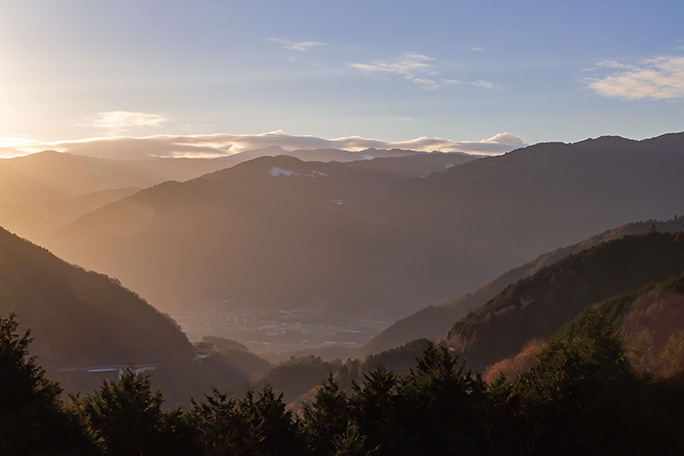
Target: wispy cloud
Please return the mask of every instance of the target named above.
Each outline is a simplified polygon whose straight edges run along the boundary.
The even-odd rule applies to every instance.
[[[158,114],[137,112],[117,111],[111,111],[107,112],[100,112],[94,118],[88,119],[84,125],[102,130],[105,130],[114,133],[127,131],[132,128],[139,127],[160,127],[164,123],[169,121],[168,117]]]
[[[377,60],[370,63],[350,63],[349,66],[371,74],[384,73],[390,73],[404,76],[408,79],[416,79],[416,74],[425,72],[431,70],[434,66],[431,62],[436,59],[417,53],[403,53],[398,57],[386,60]]]
[[[279,38],[269,38],[268,40],[276,44],[285,49],[298,51],[300,52],[304,52],[308,51],[313,48],[322,47],[328,44],[324,42],[314,41],[304,41],[296,42],[283,39]]]
[[[655,58],[643,60],[635,65],[623,64],[615,61],[601,62],[591,71],[599,71],[603,69],[616,70],[609,74],[584,80],[587,86],[602,96],[615,97],[631,100],[647,99],[658,100],[684,98],[684,57],[670,56],[661,56]]]
[[[477,51],[475,52],[483,51],[483,48],[479,46],[475,46],[470,49],[473,51]]]
[[[437,59],[421,54],[415,53],[403,53],[399,57],[383,60],[376,60],[369,63],[359,63],[355,62],[349,63],[349,67],[357,69],[373,77],[385,75],[395,75],[407,80],[427,90],[434,90],[453,85],[464,85],[495,90],[502,90],[501,86],[497,84],[480,80],[481,81],[470,82],[465,79],[452,79],[443,77],[437,67]]]
[[[491,90],[502,91],[502,87],[498,84],[483,80],[479,80],[469,83],[471,86],[476,87],[483,88]]]
[[[49,149],[76,154],[107,158],[132,159],[142,159],[154,157],[199,157],[206,158],[228,156],[240,152],[276,146],[286,150],[333,148],[359,152],[370,148],[383,149],[407,149],[428,152],[435,151],[471,153],[481,155],[494,155],[501,154],[525,145],[523,140],[509,133],[501,133],[489,138],[477,141],[456,141],[440,138],[420,137],[412,140],[392,142],[355,136],[327,139],[310,136],[290,136],[281,130],[257,135],[236,135],[226,134],[177,136],[173,135],[159,135],[140,138],[122,137],[111,137],[49,143],[26,143],[26,147],[16,144],[4,149],[0,146],[0,156],[14,156]]]

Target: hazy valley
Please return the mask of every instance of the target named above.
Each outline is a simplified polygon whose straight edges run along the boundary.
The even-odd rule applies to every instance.
[[[514,386],[545,365],[539,361],[591,339],[596,319],[614,324],[631,366],[657,376],[674,375],[684,367],[682,297],[684,206],[684,133],[637,141],[608,137],[571,144],[537,144],[494,157],[403,151],[298,151],[289,156],[270,149],[245,153],[243,158],[117,161],[49,152],[0,162],[5,177],[0,210],[0,223],[24,238],[0,230],[0,313],[15,314],[21,329],[32,329],[32,352],[66,391],[96,394],[103,379],[127,378],[126,368],[151,373],[149,387],[162,389],[167,405],[184,404],[217,388],[237,397],[253,389],[284,392],[277,400],[305,419],[327,387],[353,399],[387,370],[411,383],[424,363],[465,361],[464,367],[484,374],[492,395],[502,373]]]

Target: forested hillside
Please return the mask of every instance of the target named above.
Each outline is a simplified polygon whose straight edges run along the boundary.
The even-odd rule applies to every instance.
[[[192,355],[192,347],[175,322],[155,309],[137,295],[107,276],[70,265],[43,249],[0,228],[0,314],[16,313],[23,328],[31,328],[34,339],[33,350],[47,366],[82,367],[117,364],[158,363]]]
[[[448,331],[454,322],[466,315],[470,310],[483,305],[493,298],[507,286],[535,273],[545,266],[550,266],[556,262],[572,254],[595,246],[603,242],[618,239],[628,235],[643,234],[655,228],[659,232],[675,232],[684,230],[684,216],[676,216],[668,220],[650,220],[629,223],[606,231],[569,246],[555,249],[505,273],[475,291],[464,294],[439,304],[426,307],[396,322],[369,341],[354,356],[360,358],[399,346],[416,339],[425,338],[433,340],[443,337]]]
[[[296,414],[287,409],[282,394],[269,385],[236,397],[217,390],[197,399],[186,409],[164,410],[164,394],[152,390],[149,376],[127,370],[118,381],[105,381],[96,392],[71,398],[66,404],[59,399],[60,384],[49,381],[36,361],[28,358],[29,339],[16,332],[16,319],[0,318],[0,362],[3,387],[0,391],[0,450],[3,454],[174,455],[215,455],[219,454],[260,455],[410,455],[439,454],[451,455],[644,454],[678,454],[684,451],[684,440],[678,437],[683,420],[680,407],[684,400],[683,371],[662,379],[642,374],[631,366],[615,328],[602,312],[593,312],[585,318],[575,338],[555,338],[540,352],[532,369],[515,377],[487,384],[480,376],[465,370],[463,363],[444,346],[429,345],[411,370],[400,376],[379,365],[352,386],[348,394],[331,375],[321,385],[310,402]]]
[[[653,232],[645,235],[630,236],[601,244],[593,248],[572,255],[550,266],[546,267],[529,277],[509,286],[486,304],[467,315],[453,325],[447,336],[451,346],[465,353],[471,366],[480,369],[520,351],[525,344],[537,338],[544,338],[554,333],[565,323],[573,319],[585,308],[602,300],[630,290],[636,290],[652,281],[661,281],[684,271],[684,232],[674,234]]]

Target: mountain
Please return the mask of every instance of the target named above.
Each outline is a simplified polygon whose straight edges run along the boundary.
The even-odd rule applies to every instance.
[[[280,325],[271,340],[307,340],[309,344],[360,342],[387,323],[463,293],[544,252],[634,220],[665,219],[684,212],[684,182],[679,171],[684,168],[684,133],[641,141],[602,138],[577,144],[538,144],[502,156],[473,160],[421,178],[382,171],[382,161],[338,163],[303,162],[291,157],[260,158],[186,182],[162,184],[87,214],[41,242],[68,260],[116,276],[165,311],[203,313],[206,317],[198,330],[222,323],[215,315],[255,318],[257,327]],[[307,317],[337,315],[356,329],[374,319],[373,327],[358,333],[324,330],[308,335],[302,314],[264,315],[269,311],[293,312],[308,309]],[[224,325],[225,333],[211,333],[233,338],[233,326]]]
[[[61,191],[48,185],[25,173],[15,169],[7,164],[8,160],[0,160],[0,204],[10,203],[14,204],[33,203],[56,198],[61,199],[67,197]]]
[[[130,187],[126,188],[109,189],[83,195],[69,199],[49,199],[32,202],[18,203],[0,202],[0,221],[7,230],[18,233],[27,238],[34,239],[48,234],[72,222],[79,217],[106,205],[132,195],[141,189],[137,187]]]
[[[209,158],[163,158],[143,160],[116,160],[48,151],[7,159],[0,159],[0,182],[8,188],[0,194],[5,202],[29,201],[58,200],[106,190],[130,187],[146,188],[169,180],[184,181],[239,164],[259,157],[287,155],[306,161],[334,161],[345,162],[375,158],[402,157],[429,155],[436,155],[404,150],[382,150],[370,149],[359,152],[331,149],[285,151],[277,146],[264,149],[247,151],[223,157]],[[459,154],[449,154],[460,158],[454,160],[467,161],[477,157]],[[26,191],[25,187],[37,187],[32,191]],[[14,187],[19,191],[9,191]]]
[[[174,321],[151,306],[139,296],[109,277],[68,264],[46,250],[0,228],[0,315],[16,314],[22,332],[29,328],[33,340],[31,352],[46,369],[50,378],[60,380],[66,392],[89,391],[99,387],[104,377],[116,375],[117,370],[128,367],[152,369],[153,387],[163,389],[170,405],[187,403],[191,396],[199,397],[217,387],[239,393],[249,387],[250,368],[262,373],[269,364],[250,354],[212,353],[205,358],[197,357],[194,348]]]
[[[380,167],[387,173],[405,176],[418,177],[443,170],[445,166],[451,166],[475,159],[475,157],[461,154],[423,153],[402,150],[354,152],[330,149],[286,151],[277,147],[243,152],[229,156],[210,159],[194,158],[174,158],[139,160],[113,160],[47,151],[26,156],[0,160],[0,225],[29,239],[36,239],[54,231],[71,222],[79,216],[132,194],[135,190],[152,186],[167,181],[185,181],[212,172],[231,167],[242,162],[263,156],[289,155],[299,157],[303,160],[371,162],[370,157],[388,157]],[[370,167],[379,167],[377,162]]]
[[[38,153],[0,161],[5,167],[30,178],[48,188],[52,189],[53,194],[43,198],[33,197],[31,201],[62,200],[104,190],[134,187],[144,188],[169,180],[186,180],[230,166],[230,162],[223,159],[185,159],[119,160],[97,158],[50,151]],[[11,197],[21,197],[15,193]],[[10,196],[3,194],[6,199]],[[7,202],[14,202],[10,198]]]
[[[434,173],[443,171],[468,162],[475,160],[476,156],[457,153],[446,153],[436,152],[384,158],[374,150],[369,150],[362,153],[364,157],[375,157],[371,159],[357,160],[349,164],[351,168],[371,170],[381,173],[397,176],[401,176],[408,179],[417,177],[424,178]]]
[[[23,328],[30,328],[35,339],[32,348],[44,365],[62,368],[122,364],[158,363],[192,355],[192,346],[170,318],[160,313],[137,295],[107,276],[87,271],[64,262],[47,251],[0,228],[0,313],[6,315],[15,311]]]
[[[236,164],[262,157],[290,156],[305,161],[331,162],[329,161],[344,162],[363,160],[371,160],[377,158],[391,158],[426,155],[426,153],[409,150],[394,149],[390,150],[368,149],[356,152],[337,149],[305,149],[288,151],[278,146],[271,146],[263,149],[249,150],[229,156]],[[478,157],[462,154],[466,157],[476,158]]]
[[[474,310],[454,324],[447,334],[448,343],[456,350],[464,353],[471,368],[478,370],[517,353],[527,344],[539,338],[544,338],[554,333],[564,324],[573,319],[588,306],[621,293],[637,290],[651,282],[659,282],[684,271],[684,231],[675,234],[653,232],[645,235],[629,236],[602,244],[569,256],[508,287],[480,308]]]
[[[380,203],[377,218],[390,225],[400,226],[409,223],[407,215],[411,217],[411,235],[429,237],[441,244],[444,251],[458,253],[465,262],[444,258],[445,265],[461,263],[459,268],[433,268],[434,273],[450,275],[452,281],[474,281],[472,288],[496,275],[512,268],[529,258],[562,245],[572,244],[604,230],[635,220],[667,219],[684,210],[684,181],[678,177],[684,164],[684,133],[640,141],[605,138],[574,144],[540,144],[516,150],[502,156],[482,159],[452,168],[424,179],[407,181]]]
[[[502,373],[509,379],[529,369],[534,364],[537,354],[548,346],[547,341],[577,341],[587,337],[593,322],[599,317],[603,326],[609,325],[614,328],[624,348],[627,359],[635,370],[652,376],[676,378],[678,373],[684,368],[684,299],[684,273],[659,283],[652,282],[638,290],[628,291],[604,300],[586,308],[573,319],[565,323],[558,331],[546,338],[539,338],[523,347],[519,352],[492,365],[486,373],[485,377],[488,382],[496,381]]]
[[[377,236],[377,229],[365,218],[366,202],[405,177],[371,170],[358,169],[339,163],[303,162],[291,157],[282,156],[273,158],[261,158],[184,183],[167,182],[146,190],[82,217],[47,240],[51,248],[73,261],[112,273],[153,301],[169,307],[203,299],[230,299],[238,303],[283,308],[317,304],[328,295],[355,293],[354,287],[369,287],[364,278],[373,275],[374,268],[396,260],[383,253],[390,251]],[[362,254],[378,249],[380,254],[364,265]]]
[[[585,310],[576,318],[562,327],[555,336],[567,339],[579,336],[585,331],[586,323],[593,313],[599,312],[609,317],[608,322],[613,324],[618,330],[626,349],[629,360],[637,370],[660,376],[671,376],[684,369],[684,305],[684,274],[659,283],[651,283],[637,291],[627,292],[601,302]]]
[[[535,273],[542,268],[550,265],[574,253],[596,246],[600,243],[621,238],[630,235],[647,233],[653,226],[660,232],[675,232],[684,230],[684,217],[680,216],[668,221],[651,220],[623,225],[591,237],[581,242],[546,253],[524,264],[505,273],[473,292],[465,294],[439,304],[428,306],[409,316],[399,320],[374,337],[353,356],[363,359],[367,356],[405,344],[409,341],[424,338],[432,340],[443,338],[454,322],[466,315],[468,311],[486,303],[500,292],[507,286]]]

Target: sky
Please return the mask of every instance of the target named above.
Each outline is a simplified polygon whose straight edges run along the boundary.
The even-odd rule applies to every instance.
[[[234,138],[214,149],[235,152],[267,139],[343,146],[349,142],[358,145],[448,144],[455,151],[461,144],[482,145],[485,151],[500,151],[491,144],[511,146],[551,141],[573,142],[608,134],[640,139],[684,130],[684,2],[623,0],[457,1],[198,0],[194,1],[0,0],[0,151],[35,150],[67,144],[85,146],[148,137],[158,145],[165,141],[181,145],[185,137],[210,143],[217,138]]]

